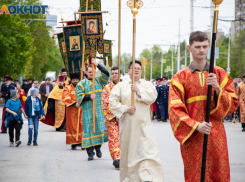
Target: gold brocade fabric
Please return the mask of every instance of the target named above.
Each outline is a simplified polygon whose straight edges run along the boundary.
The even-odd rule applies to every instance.
[[[119,119],[120,141],[121,150],[120,163],[120,182],[140,182],[144,181],[163,182],[163,177],[162,164],[156,139],[153,130],[153,124],[150,117],[150,105],[155,102],[157,95],[156,88],[149,82],[141,79],[135,83],[141,93],[141,97],[135,95],[135,106],[136,110],[135,114],[130,114],[126,113],[127,108],[131,105],[131,81],[127,80],[119,83],[112,89],[109,100],[109,107],[111,108],[111,112]]]
[[[185,182],[199,182],[201,177],[202,156],[203,150],[203,139],[204,135],[196,130],[199,124],[205,121],[207,94],[208,87],[206,82],[209,72],[207,71],[199,71],[191,72],[188,67],[175,74],[170,84],[169,99],[169,114],[170,122],[175,138],[180,142],[181,152],[184,164]],[[205,182],[230,182],[230,169],[226,133],[222,119],[234,112],[236,110],[238,103],[237,95],[235,94],[233,80],[226,72],[226,71],[219,67],[214,67],[214,73],[216,74],[218,83],[220,86],[220,92],[218,96],[212,88],[212,98],[210,108],[210,118],[209,120],[212,124],[211,132],[208,138],[207,152],[206,167]]]
[[[78,108],[73,104],[76,104],[75,92],[75,88],[71,83],[70,85],[64,88],[63,94],[62,98],[66,106],[66,144],[69,145],[74,144],[78,144],[82,143],[83,130],[82,119],[82,108]],[[80,111],[80,115],[79,113]],[[78,135],[78,139],[77,137]]]
[[[240,108],[240,119],[241,123],[244,123],[245,125],[245,82],[244,84],[243,82],[239,84],[236,89],[236,94],[238,95]]]
[[[48,102],[49,99],[54,99],[55,101],[55,123],[54,127],[57,128],[59,128],[62,124],[65,118],[65,105],[62,99],[63,90],[65,89],[61,89],[57,86],[55,86],[53,90],[50,93],[45,104],[44,109],[45,114],[47,114]]]

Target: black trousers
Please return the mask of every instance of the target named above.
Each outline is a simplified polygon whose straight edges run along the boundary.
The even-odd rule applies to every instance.
[[[90,157],[90,155],[95,155],[94,150],[95,149],[96,150],[100,150],[101,146],[102,145],[98,145],[94,146],[91,147],[87,148],[86,149],[87,153]]]
[[[20,131],[22,126],[20,121],[12,120],[14,121],[10,121],[9,126],[9,136],[10,142],[14,142],[14,128],[15,130],[15,141],[21,140],[20,139]]]
[[[245,128],[245,123],[242,123],[242,128]]]

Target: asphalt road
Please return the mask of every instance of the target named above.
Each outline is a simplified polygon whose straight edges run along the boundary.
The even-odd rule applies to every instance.
[[[119,171],[112,166],[112,160],[110,157],[107,143],[102,146],[103,157],[100,159],[97,158],[93,161],[87,161],[87,156],[86,152],[79,149],[75,151],[70,150],[70,146],[65,145],[65,132],[56,132],[54,128],[40,123],[39,128],[38,147],[31,146],[27,146],[28,136],[28,127],[26,119],[21,132],[21,139],[22,143],[19,148],[13,147],[9,147],[9,141],[8,134],[0,134],[0,182],[85,182],[119,182]],[[169,123],[158,122],[154,121],[154,129],[158,142],[163,164],[165,182],[183,182],[184,180],[183,165],[180,153],[180,145],[174,137]],[[231,171],[231,182],[245,182],[245,132],[241,132],[240,124],[237,123],[234,127],[230,122],[225,122],[225,125],[227,133]],[[0,113],[1,115],[2,108],[0,108]]]

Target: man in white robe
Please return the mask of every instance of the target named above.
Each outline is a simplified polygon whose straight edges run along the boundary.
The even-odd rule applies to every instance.
[[[135,84],[133,85],[131,80],[127,80],[119,83],[112,89],[109,100],[109,105],[112,112],[119,121],[121,157],[120,168],[120,181],[123,182],[162,182],[163,180],[162,164],[155,136],[153,132],[153,123],[151,122],[150,111],[150,105],[155,102],[157,95],[155,87],[149,82],[139,78],[141,78],[141,62],[137,61],[135,63]],[[135,96],[135,106],[131,108],[131,92],[134,92]],[[132,61],[129,65],[128,70],[130,77],[132,80]]]

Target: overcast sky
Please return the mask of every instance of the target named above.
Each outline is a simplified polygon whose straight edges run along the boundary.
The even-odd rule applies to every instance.
[[[137,17],[137,31],[136,56],[138,56],[144,48],[150,48],[154,45],[167,44],[178,44],[179,20],[180,20],[181,41],[188,40],[188,36],[190,32],[190,0],[143,0],[144,4],[143,8],[139,10]],[[117,56],[118,48],[118,0],[102,0],[102,10],[110,12],[107,14],[103,14],[104,31],[106,29],[105,39],[114,40],[113,51],[113,57]],[[49,5],[49,14],[58,16],[58,21],[60,21],[62,15],[65,20],[74,20],[74,15],[73,13],[79,9],[79,0],[41,0],[44,5]],[[194,30],[199,30],[203,31],[210,29],[211,19],[210,21],[211,13],[210,8],[205,8],[210,6],[212,0],[195,0],[194,5]],[[130,10],[126,4],[127,0],[122,0],[122,53],[132,53],[132,15]],[[226,19],[226,20],[235,19],[234,14],[235,0],[223,0],[223,2],[220,6],[219,18]],[[219,27],[227,34],[230,27],[230,23],[222,21],[219,21]],[[162,46],[162,50],[167,50],[168,46]],[[107,22],[109,26],[105,26]],[[61,30],[57,30],[57,32],[61,32]]]

